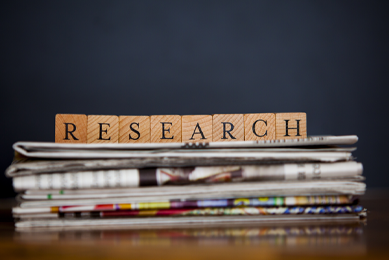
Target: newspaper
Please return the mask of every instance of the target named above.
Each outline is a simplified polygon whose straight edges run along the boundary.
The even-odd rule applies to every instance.
[[[351,152],[356,148],[340,148],[288,149],[270,148],[260,153],[255,149],[255,155],[252,150],[245,150],[246,155],[242,154],[242,149],[224,149],[223,154],[227,153],[230,155],[224,157],[219,154],[217,157],[211,157],[209,153],[203,153],[202,150],[183,150],[176,151],[176,156],[169,156],[165,153],[160,152],[158,157],[155,156],[155,151],[146,151],[150,154],[154,154],[152,158],[145,154],[141,157],[137,158],[115,159],[107,159],[103,158],[97,159],[52,159],[28,158],[16,152],[13,163],[6,169],[6,175],[9,177],[24,175],[48,173],[86,171],[100,170],[123,169],[153,167],[177,167],[200,166],[241,165],[249,165],[272,164],[313,162],[317,162],[331,160],[339,161],[352,160]],[[220,152],[222,150],[213,149],[214,153]],[[139,152],[135,151],[134,154],[139,154]]]
[[[149,210],[172,209],[204,208],[211,207],[217,208],[240,207],[263,207],[298,206],[347,205],[356,205],[358,201],[358,197],[349,195],[323,196],[300,196],[278,197],[259,197],[249,198],[227,199],[193,200],[172,200],[153,202],[143,202],[124,204],[105,204],[79,205],[52,207],[28,208],[15,207],[12,211],[15,217],[27,214],[68,213],[116,211],[135,210]]]
[[[13,180],[14,189],[18,191],[32,189],[83,189],[106,188],[118,188],[148,186],[160,186],[168,184],[187,184],[203,182],[208,183],[214,183],[236,181],[255,181],[278,180],[295,180],[337,178],[344,178],[358,176],[362,175],[362,164],[352,161],[348,162],[334,163],[296,164],[266,165],[242,166],[195,167],[177,168],[125,169],[88,171],[61,173],[55,173],[14,177]]]
[[[301,139],[257,141],[218,142],[200,143],[153,143],[131,144],[70,144],[56,143],[34,142],[18,142],[13,145],[14,150],[24,156],[31,158],[94,158],[129,158],[156,157],[165,156],[170,157],[174,156],[185,157],[235,157],[226,151],[211,151],[214,149],[224,149],[229,148],[241,150],[241,157],[250,157],[250,153],[240,149],[243,148],[264,148],[285,147],[304,147],[338,145],[348,145],[356,143],[358,139],[357,136],[320,136]],[[252,149],[252,156],[264,157],[257,154],[258,149]],[[190,151],[186,154],[185,150],[201,150],[198,152]]]
[[[139,218],[92,219],[60,219],[28,220],[20,221],[15,224],[17,230],[27,228],[53,228],[52,231],[61,228],[68,228],[80,230],[87,230],[91,228],[96,227],[103,229],[106,227],[113,228],[115,227],[123,229],[155,229],[160,228],[211,227],[221,227],[225,226],[230,227],[237,225],[241,226],[248,225],[252,226],[257,224],[270,225],[285,223],[289,225],[308,224],[329,224],[340,223],[344,224],[359,223],[361,218],[359,214],[328,214],[316,215],[303,214],[299,215],[269,215],[247,216],[210,216],[202,217],[198,216],[178,217],[161,217]]]
[[[365,193],[366,184],[356,181],[324,180],[316,181],[312,180],[310,181],[290,181],[286,182],[282,181],[229,183],[225,183],[214,185],[203,184],[182,186],[171,186],[151,187],[106,189],[76,190],[49,190],[45,191],[33,190],[28,190],[18,196],[21,200],[20,205],[21,208],[34,207],[68,206],[79,205],[110,204],[148,202],[156,202],[170,200],[188,200],[211,199],[218,199],[252,197],[283,196],[303,196],[326,195],[361,195]]]
[[[261,141],[193,143],[100,144],[72,144],[29,142],[14,143],[15,157],[13,163],[6,171],[6,175],[13,178],[14,188],[21,193],[17,196],[19,205],[13,209],[14,217],[20,220],[16,225],[17,229],[34,228],[53,229],[89,229],[95,227],[153,228],[223,226],[254,224],[266,225],[272,223],[305,224],[309,222],[318,223],[356,223],[367,214],[362,206],[357,205],[358,197],[364,194],[366,188],[362,174],[363,168],[361,163],[355,162],[351,154],[356,148],[338,146],[354,144],[359,139],[355,136],[321,136],[302,139]]]
[[[195,209],[191,208],[185,209],[169,209],[147,210],[135,210],[113,211],[87,211],[75,213],[59,213],[27,214],[15,216],[22,220],[37,219],[56,219],[60,218],[69,219],[81,219],[112,218],[135,217],[143,218],[148,217],[167,217],[172,216],[176,217],[193,216],[244,216],[267,215],[298,215],[305,214],[309,215],[332,214],[362,214],[364,210],[362,206],[358,205],[346,205],[344,206],[304,206],[282,207],[233,207],[201,208]]]

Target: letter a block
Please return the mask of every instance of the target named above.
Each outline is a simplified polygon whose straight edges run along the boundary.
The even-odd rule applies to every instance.
[[[212,115],[187,115],[182,117],[182,142],[212,142]]]
[[[162,143],[177,142],[181,142],[181,115],[155,115],[150,117],[151,131],[151,143]]]
[[[245,114],[244,117],[245,137],[245,141],[270,140],[276,140],[275,123],[275,113],[259,113],[257,114]]]
[[[213,142],[239,141],[244,141],[244,125],[243,114],[214,114],[213,117]]]
[[[276,139],[298,139],[307,137],[307,130],[306,126],[307,122],[306,117],[306,113],[276,113]]]
[[[84,114],[57,114],[55,120],[55,143],[87,143],[87,116]]]
[[[119,116],[119,143],[150,143],[150,116]]]
[[[87,143],[117,143],[118,141],[119,123],[118,116],[113,116],[93,115],[89,115],[88,120]]]

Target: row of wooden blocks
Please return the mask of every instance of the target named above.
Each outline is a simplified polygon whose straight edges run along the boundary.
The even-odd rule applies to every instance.
[[[212,142],[267,140],[306,138],[307,134],[306,127],[306,113],[259,113],[255,114],[225,114],[203,115],[163,115],[141,116],[119,116],[97,115],[69,114],[57,114],[55,125],[55,141],[59,143],[153,143],[180,142]]]

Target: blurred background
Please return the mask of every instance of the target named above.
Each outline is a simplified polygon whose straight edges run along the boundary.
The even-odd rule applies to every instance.
[[[10,1],[2,1],[0,5],[0,87],[0,132],[0,171],[4,171],[13,159],[12,144],[17,141],[54,141],[54,121],[56,113],[70,113],[116,115],[190,114],[281,112],[306,112],[308,135],[340,135],[357,134],[360,139],[356,156],[364,165],[368,188],[389,188],[388,158],[389,122],[388,116],[389,60],[389,3],[382,1],[209,1],[202,1]],[[0,197],[14,197],[11,180],[0,174]]]

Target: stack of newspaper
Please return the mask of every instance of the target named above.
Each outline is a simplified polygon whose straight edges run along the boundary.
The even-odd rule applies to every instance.
[[[302,139],[265,141],[190,143],[105,144],[70,144],[31,142],[14,143],[15,159],[6,171],[7,176],[12,177],[15,190],[21,193],[18,195],[19,205],[13,209],[17,229],[36,228],[71,228],[82,229],[96,227],[163,228],[220,226],[285,223],[358,223],[366,214],[364,208],[358,204],[358,197],[366,192],[361,163],[355,161],[351,153],[357,148],[349,147],[357,142],[357,136],[321,136]]]

